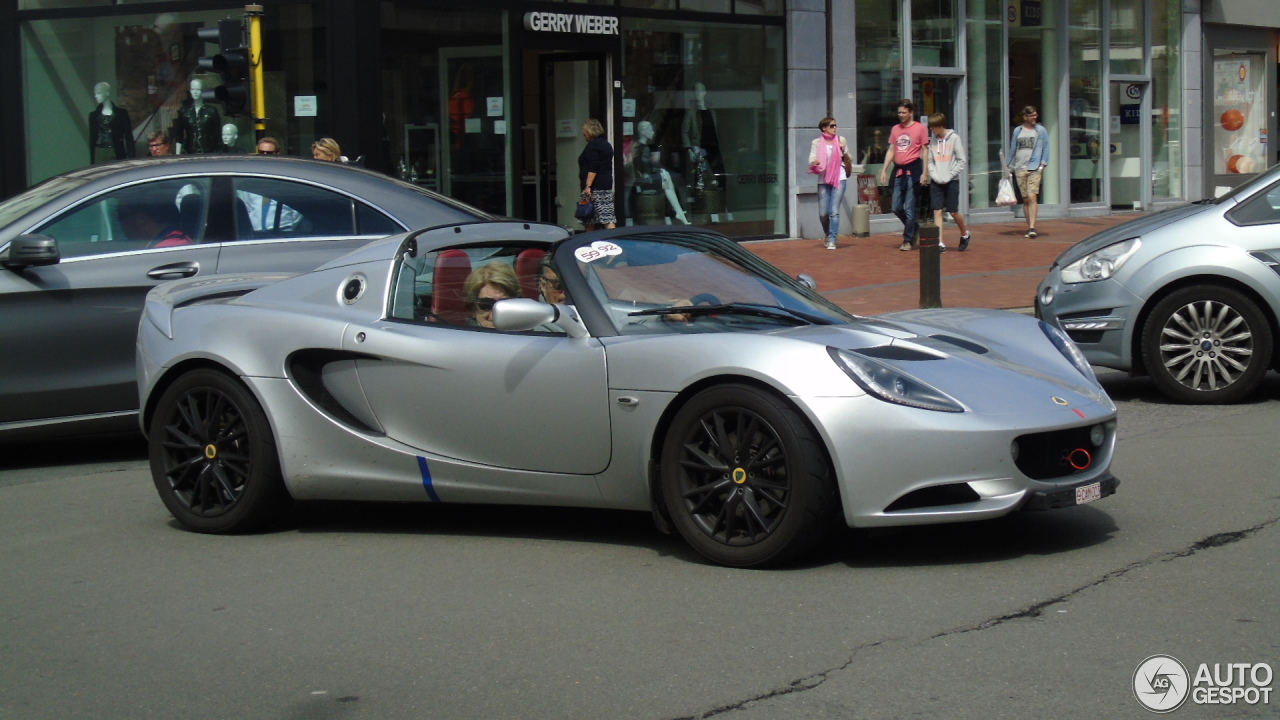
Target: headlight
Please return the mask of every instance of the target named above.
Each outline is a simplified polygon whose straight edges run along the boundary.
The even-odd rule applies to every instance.
[[[1120,268],[1141,246],[1140,238],[1131,238],[1098,250],[1063,267],[1059,274],[1063,282],[1069,284],[1100,281],[1113,277]]]
[[[839,366],[861,387],[870,394],[884,401],[923,409],[947,412],[964,412],[964,407],[960,403],[934,387],[880,361],[848,351],[829,347],[828,351]]]
[[[1050,341],[1072,364],[1077,370],[1095,385],[1098,385],[1097,378],[1084,355],[1067,335],[1056,327],[1044,321],[1040,321],[1039,325],[1042,331]]]

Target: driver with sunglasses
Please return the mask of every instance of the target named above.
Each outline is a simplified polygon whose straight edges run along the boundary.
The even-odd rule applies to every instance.
[[[469,326],[493,328],[492,310],[495,303],[500,300],[522,297],[520,283],[514,271],[510,266],[500,262],[492,262],[474,270],[467,278],[463,287],[466,304],[472,315],[466,319]]]

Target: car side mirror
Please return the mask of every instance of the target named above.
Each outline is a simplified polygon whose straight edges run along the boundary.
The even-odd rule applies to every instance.
[[[527,298],[515,298],[497,301],[493,306],[492,317],[496,329],[515,332],[532,330],[542,325],[554,324],[562,329],[571,337],[584,337],[588,334],[577,313],[571,306],[566,305],[550,304]]]
[[[812,276],[806,273],[797,274],[796,280],[802,285],[816,292],[817,288],[816,282]]]
[[[6,250],[0,254],[0,266],[14,270],[20,270],[28,267],[52,265],[60,262],[60,255],[56,240],[50,236],[30,234],[18,236],[12,239]]]

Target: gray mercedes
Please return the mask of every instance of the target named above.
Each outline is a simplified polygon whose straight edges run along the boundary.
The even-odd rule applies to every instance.
[[[1036,300],[1037,315],[1065,331],[1092,364],[1150,376],[1157,388],[1174,401],[1199,404],[1232,403],[1249,397],[1258,389],[1267,371],[1280,363],[1275,343],[1280,315],[1280,164],[1220,197],[1137,219],[1092,236],[1061,253],[1040,285]]]
[[[90,167],[58,176],[0,204],[0,420],[0,439],[136,428],[138,403],[134,364],[134,345],[145,296],[152,287],[170,280],[249,271],[305,272],[377,238],[422,227],[489,218],[486,213],[410,184],[360,168],[305,159],[246,155],[195,155],[126,161]]]

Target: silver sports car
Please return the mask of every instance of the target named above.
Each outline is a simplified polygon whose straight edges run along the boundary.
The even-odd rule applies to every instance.
[[[660,528],[676,528],[703,556],[728,566],[760,566],[785,562],[815,547],[838,522],[867,527],[971,520],[1086,503],[1114,493],[1115,408],[1072,343],[1056,328],[1020,314],[981,310],[912,311],[873,319],[852,316],[722,236],[698,229],[627,228],[571,236],[560,227],[518,222],[481,222],[442,226],[378,241],[309,273],[291,278],[250,274],[175,281],[150,292],[138,339],[139,383],[154,482],[171,513],[193,531],[240,532],[269,523],[292,498],[584,506],[652,511]]]

